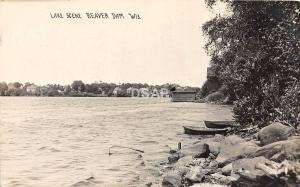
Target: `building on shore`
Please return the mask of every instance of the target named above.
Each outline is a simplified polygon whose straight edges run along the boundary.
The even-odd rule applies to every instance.
[[[28,86],[27,85],[26,92],[31,95],[35,95],[39,93],[39,87],[36,85],[33,84]]]
[[[115,87],[113,91],[113,95],[116,96],[118,96],[122,91],[123,90],[119,87]]]
[[[173,91],[172,93],[172,97],[171,101],[174,102],[195,102],[196,98],[196,91]]]

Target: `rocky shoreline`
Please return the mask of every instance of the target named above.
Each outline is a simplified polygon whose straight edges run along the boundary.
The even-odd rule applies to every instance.
[[[229,186],[236,187],[257,187],[261,186],[268,187],[280,186],[297,187],[300,185],[300,138],[298,129],[292,128],[279,123],[274,123],[262,129],[256,133],[243,137],[236,135],[230,135],[226,136],[220,135],[216,135],[196,141],[191,145],[183,145],[176,150],[170,150],[170,155],[167,162],[162,164],[162,169],[163,175],[162,186],[175,187],[183,187],[187,186],[200,187],[225,187]]]

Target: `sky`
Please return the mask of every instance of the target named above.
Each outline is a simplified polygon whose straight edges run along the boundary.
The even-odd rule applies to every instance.
[[[15,1],[0,2],[0,81],[11,82],[15,81],[26,82],[33,82],[37,84],[70,84],[74,80],[81,80],[87,83],[98,81],[120,83],[126,82],[155,84],[174,83],[189,86],[201,86],[206,79],[206,69],[209,63],[209,58],[203,48],[205,41],[201,28],[202,24],[211,19],[215,13],[219,13],[224,8],[220,5],[217,12],[210,12],[202,0],[167,0],[163,1],[149,0],[125,0],[103,1],[75,0],[73,1],[29,1],[25,2]],[[86,13],[107,13],[110,19],[87,19]],[[72,19],[66,18],[66,13],[79,13],[82,19]],[[126,19],[112,19],[111,13],[123,13]],[[131,19],[127,13],[138,13],[141,19]],[[55,13],[62,13],[64,18],[51,18]]]

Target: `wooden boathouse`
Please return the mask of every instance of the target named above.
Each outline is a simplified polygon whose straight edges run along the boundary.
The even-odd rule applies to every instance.
[[[196,91],[173,91],[172,93],[172,97],[171,101],[174,102],[194,102],[196,99]]]

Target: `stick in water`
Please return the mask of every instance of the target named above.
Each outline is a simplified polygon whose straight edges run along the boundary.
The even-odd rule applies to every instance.
[[[109,153],[107,154],[111,155],[112,153],[110,151],[111,148],[116,147],[125,148],[133,150],[139,152],[144,153],[144,151],[143,150],[135,149],[130,147],[118,145],[114,145],[110,147],[109,148]]]

